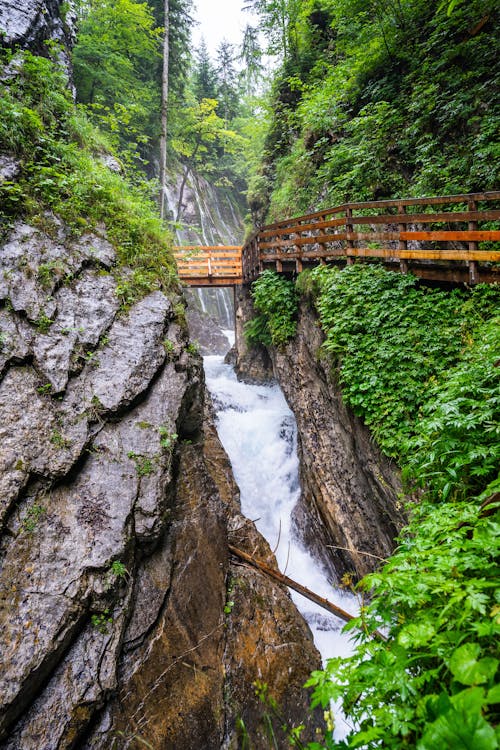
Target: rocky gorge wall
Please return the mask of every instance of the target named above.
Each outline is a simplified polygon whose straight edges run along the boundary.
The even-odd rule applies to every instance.
[[[135,304],[126,314],[120,312],[112,273],[114,250],[104,237],[88,234],[74,244],[59,225],[57,241],[32,226],[16,226],[1,249],[0,322],[2,333],[0,400],[0,455],[2,508],[0,638],[2,654],[0,746],[7,748],[136,747],[144,740],[156,748],[218,748],[235,736],[235,720],[242,717],[258,748],[262,715],[253,693],[255,678],[268,682],[292,723],[305,716],[307,699],[300,687],[318,661],[308,630],[286,593],[249,570],[237,569],[228,558],[228,540],[268,559],[271,553],[253,527],[238,512],[238,496],[228,461],[203,410],[204,388],[200,357],[189,353],[187,331],[168,296],[156,291]],[[233,580],[234,610],[225,614],[228,581]],[[47,279],[40,270],[56,260],[60,276]],[[47,331],[39,322],[53,319]]]
[[[204,385],[202,362],[190,344],[180,288],[151,292],[123,309],[119,296],[116,252],[103,225],[77,236],[58,216],[48,213],[36,224],[20,220],[3,227],[0,242],[0,655],[0,747],[9,750],[150,747],[169,750],[238,748],[242,731],[257,749],[269,747],[264,727],[266,709],[255,696],[254,680],[265,681],[289,724],[308,722],[308,736],[319,719],[307,713],[308,696],[301,686],[320,661],[308,629],[284,589],[231,561],[228,542],[272,562],[272,553],[250,522],[242,517],[230,465],[218,441]],[[27,30],[15,38],[20,45],[48,37],[60,26],[59,3],[20,2],[15,7]],[[4,153],[1,160],[0,179],[15,180],[19,168],[14,154]],[[3,4],[2,27],[12,6]],[[288,744],[277,726],[280,748]]]
[[[296,337],[282,349],[249,348],[244,340],[243,325],[253,314],[249,290],[245,286],[239,290],[238,299],[235,367],[240,377],[262,382],[272,377],[278,381],[296,418],[298,427],[302,494],[301,500],[295,512],[297,531],[337,577],[349,571],[360,577],[373,570],[379,562],[390,554],[394,547],[394,539],[406,520],[398,501],[400,482],[397,468],[380,452],[363,423],[344,405],[340,388],[326,358],[321,356],[320,348],[324,339],[315,313],[304,300],[300,307]]]

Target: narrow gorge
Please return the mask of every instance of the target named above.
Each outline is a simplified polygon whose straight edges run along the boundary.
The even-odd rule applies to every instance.
[[[0,0],[0,750],[341,750],[498,750],[499,512],[500,298],[498,253],[500,193],[493,190],[493,101],[481,101],[490,77],[495,10],[489,0],[379,4],[369,12],[353,0],[244,2],[249,19],[240,50],[223,38],[213,60],[203,37],[195,48],[196,8],[192,0]],[[206,253],[206,276],[195,263],[183,276],[183,252],[187,261]],[[207,24],[225,20],[212,2]],[[476,63],[478,94],[470,93]]]

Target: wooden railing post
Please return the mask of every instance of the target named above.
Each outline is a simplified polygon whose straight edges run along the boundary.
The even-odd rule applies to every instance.
[[[400,259],[400,269],[401,273],[407,274],[409,269],[408,268],[408,263],[407,259]],[[400,238],[398,242],[398,250],[407,250],[408,246],[408,242]],[[398,228],[399,233],[405,232],[407,227],[407,223],[399,221]],[[399,204],[397,208],[399,214],[406,214],[406,204]]]
[[[352,221],[353,213],[352,209],[348,206],[346,209],[346,219],[345,226],[346,234],[349,234],[353,232],[353,225]],[[350,249],[354,248],[354,242],[350,239],[346,239],[346,247],[347,265],[353,265],[354,261],[353,257],[348,254]]]
[[[469,283],[472,285],[476,284],[479,280],[478,275],[477,261],[469,261]],[[468,244],[469,251],[476,251],[479,249],[477,241],[469,241]],[[468,210],[472,212],[477,210],[477,203],[473,200],[468,200]],[[473,231],[477,230],[477,221],[473,220],[468,222],[468,230]]]

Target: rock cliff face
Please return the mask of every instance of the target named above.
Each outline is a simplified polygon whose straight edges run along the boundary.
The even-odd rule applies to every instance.
[[[266,681],[292,724],[307,716],[307,698],[300,687],[319,660],[306,627],[285,592],[253,572],[235,567],[228,558],[228,539],[267,558],[271,552],[238,510],[238,497],[228,463],[208,418],[204,427],[201,359],[188,353],[186,328],[174,313],[173,302],[161,292],[151,293],[126,312],[120,311],[113,278],[114,250],[104,236],[88,234],[76,242],[67,237],[64,226],[56,222],[57,237],[25,224],[15,226],[1,249],[0,324],[2,332],[0,399],[0,452],[2,515],[0,594],[0,646],[3,657],[0,696],[0,746],[10,750],[124,747],[203,748],[237,747],[236,719],[242,720],[257,749],[268,747],[260,724],[264,711],[254,699],[253,680]],[[229,582],[235,607],[224,613]]]
[[[300,310],[297,337],[282,351],[270,351],[273,375],[278,381],[297,420],[303,494],[296,512],[297,527],[309,546],[316,548],[317,552],[337,575],[353,571],[360,577],[373,570],[381,558],[386,558],[394,547],[394,539],[405,520],[397,499],[400,484],[397,470],[378,450],[365,426],[343,405],[341,391],[327,362],[318,355],[323,338],[315,313],[304,302]],[[240,339],[237,337],[238,351],[237,371],[254,378],[267,376],[267,364],[261,352],[249,353],[244,345],[240,356]],[[242,289],[243,304],[236,316],[242,320],[249,318],[249,295]]]
[[[13,48],[29,49],[33,54],[45,54],[46,50],[45,43],[48,39],[61,44],[62,56],[61,62],[70,70],[69,56],[67,52],[74,39],[74,31],[75,15],[70,2],[63,3],[62,0],[2,0],[0,7],[0,30],[2,34],[2,43]]]

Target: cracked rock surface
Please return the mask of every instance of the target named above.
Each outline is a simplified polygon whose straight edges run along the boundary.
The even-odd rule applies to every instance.
[[[272,561],[272,554],[251,523],[241,517],[231,467],[216,437],[210,410],[204,411],[204,381],[200,358],[192,353],[184,323],[175,317],[176,302],[159,291],[152,292],[125,311],[120,309],[113,272],[114,252],[103,231],[74,241],[56,217],[50,217],[51,233],[23,223],[13,227],[1,252],[0,301],[0,649],[0,747],[9,750],[52,750],[156,747],[176,749],[238,747],[237,718],[242,716],[255,748],[267,748],[264,709],[254,696],[253,681],[265,680],[292,725],[306,720],[306,733],[312,740],[315,718],[307,716],[308,697],[301,687],[319,660],[307,627],[285,591],[256,572],[239,570],[228,556],[229,541]],[[228,584],[239,581],[232,595],[236,617],[225,611]],[[287,748],[287,738],[276,726],[279,747]]]

